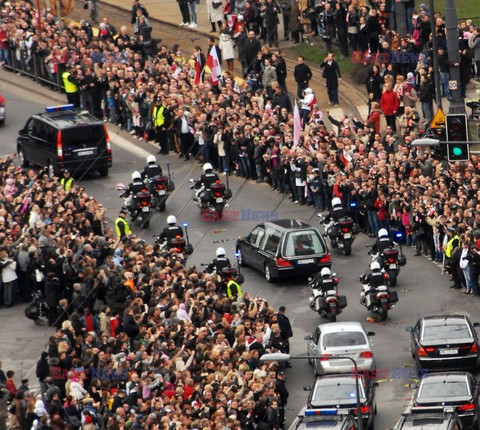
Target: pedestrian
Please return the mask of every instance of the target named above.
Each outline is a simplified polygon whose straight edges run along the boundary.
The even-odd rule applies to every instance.
[[[98,0],[88,0],[88,7],[90,15],[90,21],[94,23],[98,23]]]
[[[223,20],[223,10],[224,4],[223,0],[206,0],[207,11],[211,25],[211,32],[214,33],[216,32],[216,23],[218,26],[219,31]]]
[[[10,256],[6,251],[0,251],[0,266],[2,279],[3,295],[3,304],[7,307],[11,307],[14,305],[15,297],[14,290],[15,282],[17,278],[16,268],[17,264]]]
[[[140,3],[139,0],[133,0],[133,2],[131,12],[131,19],[130,21],[132,25],[135,25],[137,21],[137,10],[141,10],[143,17],[144,15],[147,19],[149,16],[149,14],[145,6]]]
[[[182,18],[182,22],[178,25],[181,27],[189,27],[191,23],[191,19],[189,9],[189,0],[177,0],[178,4],[181,14]]]
[[[423,73],[420,78],[420,85],[418,93],[419,99],[421,103],[423,119],[423,123],[428,126],[432,120],[433,116],[433,110],[434,88],[432,81]]]
[[[283,41],[287,41],[290,40],[290,31],[291,9],[291,0],[281,0],[280,5],[283,23],[283,33],[284,31]]]
[[[280,49],[272,55],[272,63],[275,68],[276,73],[277,77],[277,81],[280,87],[287,93],[286,81],[287,73],[287,69],[285,59],[282,57]]]
[[[43,400],[45,401],[45,397],[47,390],[47,386],[45,382],[46,378],[50,377],[50,368],[48,360],[49,357],[48,352],[45,351],[41,353],[41,356],[36,365],[36,375],[39,381],[40,389],[40,393]]]
[[[323,62],[320,67],[324,69],[322,75],[326,80],[327,91],[330,105],[338,106],[339,101],[338,98],[338,81],[341,80],[341,76],[340,69],[337,62],[335,61],[333,53],[329,53]]]
[[[290,352],[289,340],[293,335],[292,327],[289,319],[286,315],[286,307],[282,305],[279,308],[277,315],[278,322],[281,333],[282,338],[286,345],[286,353]],[[287,367],[291,367],[289,364]]]
[[[316,102],[316,99],[312,89],[310,88],[306,88],[304,97],[300,101],[300,114],[302,125],[302,129],[306,129],[305,128],[308,123],[309,119],[312,109]]]
[[[238,59],[241,65],[242,69],[242,76],[246,77],[247,68],[247,64],[246,55],[247,47],[249,42],[245,27],[242,25],[240,25],[237,32],[233,36],[235,43],[237,47]]]
[[[384,86],[384,90],[382,96],[380,100],[380,106],[387,122],[387,126],[391,127],[393,131],[396,131],[396,114],[400,104],[399,99],[396,93],[394,92],[390,83],[386,83]]]
[[[200,2],[199,0],[188,0],[189,11],[190,17],[190,23],[188,27],[194,29],[198,27],[197,20],[196,5],[201,3]]]
[[[223,21],[221,26],[219,38],[219,46],[221,54],[220,58],[227,63],[227,67],[229,72],[233,75],[234,65],[234,58],[235,56],[234,49],[233,30],[229,28],[227,21]]]
[[[297,60],[297,64],[294,69],[294,78],[297,84],[297,97],[302,99],[304,90],[305,90],[309,87],[309,83],[313,76],[312,72],[308,65],[304,64],[304,56],[299,56]]]
[[[246,70],[245,76],[249,74],[253,69],[258,54],[261,50],[261,45],[259,40],[257,39],[254,31],[249,31],[248,36],[248,41],[245,52]]]
[[[266,42],[269,47],[273,45],[278,48],[278,25],[279,21],[278,14],[280,13],[280,9],[274,0],[267,0],[265,7],[264,14],[264,22],[266,34]]]
[[[287,405],[289,394],[285,384],[286,380],[285,379],[285,375],[283,371],[279,371],[276,375],[275,386],[275,393],[279,396],[278,405],[280,424],[280,426],[283,426],[285,419],[285,410]]]

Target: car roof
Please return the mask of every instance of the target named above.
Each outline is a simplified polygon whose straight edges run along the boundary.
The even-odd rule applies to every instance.
[[[335,333],[345,331],[359,331],[365,333],[365,331],[361,323],[353,321],[351,322],[338,322],[322,324],[318,326],[323,334],[331,333]]]
[[[264,224],[271,224],[278,228],[279,226],[281,229],[290,230],[295,230],[302,229],[313,228],[311,225],[306,223],[301,220],[283,219],[279,219],[281,220],[269,221]]]
[[[39,113],[32,116],[50,124],[58,129],[66,129],[75,127],[79,125],[103,125],[102,121],[92,115],[86,111],[74,110],[67,110],[63,111],[58,111]]]
[[[422,317],[421,320],[423,320],[424,325],[437,325],[438,321],[442,321],[446,323],[463,322],[467,322],[467,317],[464,315],[437,315],[439,316],[434,316]]]
[[[354,379],[351,374],[335,374],[333,375],[327,375],[319,377],[316,378],[315,382],[315,386],[319,383],[326,381],[332,381],[339,380],[339,382],[346,380],[355,382],[355,380],[357,377],[356,375]],[[359,380],[364,378],[363,374],[360,373],[358,376]]]
[[[427,374],[422,377],[421,382],[422,384],[429,381],[436,380],[442,380],[440,381],[446,380],[450,382],[457,381],[464,381],[468,374],[468,372],[441,372],[437,373],[431,373]]]

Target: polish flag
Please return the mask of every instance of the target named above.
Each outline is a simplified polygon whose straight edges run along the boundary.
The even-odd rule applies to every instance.
[[[346,167],[352,160],[352,158],[344,149],[341,156],[340,157],[342,162]]]
[[[295,146],[299,145],[300,141],[301,120],[298,105],[296,100],[295,99],[294,112],[294,144]]]
[[[230,14],[225,18],[227,18],[227,22],[230,29],[235,29],[237,21],[237,16],[235,15]]]
[[[58,66],[56,62],[52,61],[52,63],[51,61],[49,65],[50,67],[50,71],[52,74],[57,73],[58,69]]]
[[[203,82],[203,79],[204,67],[202,67],[200,58],[200,54],[197,54],[197,56],[195,64],[195,73],[194,84],[197,85],[198,85]]]
[[[210,81],[213,85],[218,85],[219,78],[217,77],[221,76],[222,71],[217,52],[216,48],[212,48],[206,61],[206,65],[210,68],[211,72]]]

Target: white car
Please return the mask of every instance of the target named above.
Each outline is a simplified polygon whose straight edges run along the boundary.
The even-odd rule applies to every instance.
[[[376,334],[372,332],[366,332],[363,327],[359,322],[336,322],[319,325],[313,334],[305,337],[308,342],[307,353],[309,357],[313,357],[308,361],[313,364],[315,376],[328,374],[349,373],[355,373],[355,364],[349,359],[333,358],[339,356],[349,357],[356,362],[358,372],[373,371],[375,367],[371,341],[368,337]]]
[[[6,106],[4,97],[0,95],[0,125],[2,125],[5,123],[6,117]]]

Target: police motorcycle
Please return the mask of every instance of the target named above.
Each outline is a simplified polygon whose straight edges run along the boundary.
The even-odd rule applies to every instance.
[[[213,166],[209,163],[205,163],[203,168],[204,173],[198,181],[191,179],[188,181],[192,183],[191,189],[195,187],[195,195],[193,199],[202,211],[202,218],[206,211],[213,220],[221,220],[223,211],[228,205],[228,200],[232,197],[232,193],[229,187],[228,176],[226,176],[226,185],[222,184],[217,174],[213,172]]]
[[[206,267],[204,271],[206,273],[213,273],[217,275],[219,291],[223,296],[227,296],[227,289],[228,283],[232,280],[241,285],[244,283],[244,276],[240,272],[240,266],[238,263],[238,259],[240,255],[236,253],[238,270],[232,266],[229,259],[225,257],[226,253],[225,248],[219,247],[216,251],[216,258],[209,264],[201,264]]]
[[[389,232],[385,229],[380,229],[378,233],[378,238],[376,243],[370,252],[372,256],[372,262],[377,261],[380,265],[383,273],[387,274],[387,285],[394,288],[397,284],[398,277],[401,267],[405,266],[406,262],[407,262],[406,257],[403,253],[401,244],[400,242],[400,251],[395,248],[396,243],[390,239]],[[401,242],[401,232],[397,231],[395,235],[396,239]]]
[[[164,228],[161,234],[152,235],[156,238],[154,243],[159,246],[160,251],[168,251],[174,248],[179,253],[190,255],[193,251],[193,247],[189,241],[188,230],[188,222],[183,223],[182,225],[185,230],[185,234],[184,236],[182,227],[176,225],[177,221],[175,216],[171,215],[167,219],[167,227]]]
[[[341,205],[341,200],[337,197],[332,200],[332,210],[326,219],[320,214],[316,215],[320,218],[319,221],[323,225],[326,237],[331,247],[342,251],[345,256],[350,256],[352,249],[352,245],[356,236],[360,231],[359,225],[355,224],[352,218],[347,216]]]
[[[170,166],[170,162],[166,162],[168,174],[167,176],[163,175],[162,170],[157,163],[155,155],[149,155],[146,160],[147,161],[147,165],[144,170],[142,175],[148,190],[152,195],[152,206],[160,212],[164,212],[166,208],[166,202],[169,195],[176,187],[171,179]]]
[[[117,184],[117,190],[121,192],[119,196],[124,199],[123,209],[128,213],[131,222],[139,225],[144,228],[148,229],[150,224],[150,216],[152,209],[152,194],[147,189],[142,179],[140,172],[136,171],[132,173],[132,183],[127,187],[121,183]]]
[[[360,302],[363,306],[373,314],[377,314],[380,321],[385,321],[388,317],[388,311],[394,308],[395,305],[398,301],[398,295],[396,291],[390,291],[387,285],[388,275],[382,272],[380,265],[378,261],[373,261],[370,266],[371,274],[365,274],[359,278],[362,288]]]
[[[347,305],[347,301],[346,296],[338,294],[337,287],[338,283],[338,279],[335,274],[332,274],[329,268],[323,268],[315,277],[311,277],[308,279],[309,285],[312,290],[313,294],[310,298],[310,308],[318,313],[323,318],[327,319],[331,322],[335,322],[337,317]]]
[[[25,316],[29,319],[33,320],[36,325],[42,326],[46,325],[48,321],[48,317],[47,315],[49,308],[43,296],[42,292],[38,289],[32,293],[32,300],[25,309]]]

